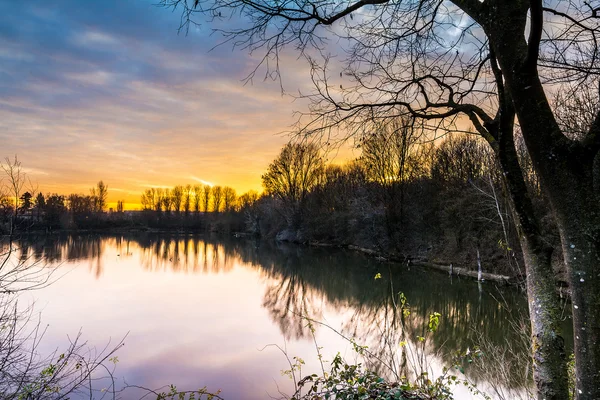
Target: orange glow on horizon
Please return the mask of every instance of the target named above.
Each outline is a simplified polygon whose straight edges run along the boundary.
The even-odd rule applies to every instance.
[[[269,165],[277,156],[287,140],[282,140],[280,145],[276,142],[271,145],[270,150],[258,155],[249,163],[246,158],[238,161],[230,157],[224,157],[214,162],[215,166],[211,169],[200,160],[193,169],[204,173],[197,173],[181,172],[174,168],[166,168],[163,173],[151,167],[145,171],[132,171],[133,168],[126,168],[128,173],[121,173],[113,170],[108,166],[91,174],[84,170],[78,169],[58,169],[53,171],[43,169],[37,166],[29,167],[30,161],[29,157],[18,155],[28,177],[32,182],[33,188],[26,187],[24,191],[42,192],[44,195],[54,193],[67,196],[73,194],[89,195],[91,190],[101,179],[108,188],[107,210],[111,208],[116,211],[117,201],[124,201],[124,210],[141,210],[141,197],[144,191],[150,188],[171,189],[175,186],[215,185],[232,187],[239,196],[251,190],[259,193],[263,191],[261,177]],[[324,156],[331,164],[343,164],[357,157],[356,153],[349,147],[344,147]],[[264,132],[263,136],[272,140],[273,136]]]

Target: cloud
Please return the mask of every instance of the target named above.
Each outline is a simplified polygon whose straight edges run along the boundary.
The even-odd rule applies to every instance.
[[[32,169],[41,186],[61,191],[90,187],[102,178],[109,185],[131,191],[127,200],[135,202],[140,182],[162,186],[185,184],[178,177],[199,175],[216,184],[234,186],[239,192],[260,188],[260,175],[288,138],[278,133],[286,131],[293,122],[294,106],[290,97],[282,97],[278,83],[268,81],[245,85],[242,81],[257,63],[258,59],[226,46],[214,48],[219,39],[204,26],[185,35],[177,34],[180,21],[178,13],[154,6],[151,1],[117,0],[82,2],[75,0],[61,0],[52,3],[0,2],[0,139],[6,154],[18,154],[24,165]],[[286,59],[284,80],[294,87],[305,85],[306,69],[294,66],[296,59]]]
[[[210,182],[204,180],[196,177],[194,176],[189,177],[193,180],[194,180],[203,184],[203,185],[214,186],[214,184]]]

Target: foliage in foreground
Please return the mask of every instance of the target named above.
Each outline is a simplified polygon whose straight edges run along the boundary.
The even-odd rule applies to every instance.
[[[216,393],[212,393],[207,390],[206,386],[200,389],[193,391],[179,391],[174,385],[170,385],[168,391],[158,393],[153,391],[153,393],[157,395],[156,400],[199,400],[203,399],[210,400],[224,400],[219,395],[221,391],[219,389]]]
[[[306,376],[297,383],[298,389],[289,400],[315,400],[319,399],[358,400],[366,399],[381,400],[409,400],[422,399],[449,400],[453,398],[452,386],[464,385],[473,395],[477,395],[484,399],[489,400],[489,396],[478,390],[474,384],[451,373],[454,369],[465,372],[458,362],[451,368],[444,368],[443,373],[432,381],[427,371],[423,370],[413,383],[404,375],[397,381],[386,379],[378,374],[365,368],[360,364],[348,364],[338,353],[331,362],[331,369],[329,373],[325,372],[320,376],[316,374]],[[471,357],[459,356],[456,361],[465,361],[472,362]],[[299,367],[304,362],[300,359],[296,359],[296,363],[293,368]],[[482,353],[475,351],[475,357],[480,357]]]
[[[427,359],[426,350],[429,341],[438,330],[442,315],[436,312],[430,314],[427,318],[419,319],[422,330],[421,334],[415,337],[412,346],[406,336],[406,323],[412,314],[406,297],[400,292],[392,303],[393,312],[400,318],[391,318],[388,326],[382,328],[382,342],[397,343],[383,353],[358,344],[354,339],[346,337],[332,328],[309,318],[304,317],[312,334],[321,366],[322,374],[312,374],[303,377],[302,368],[305,360],[294,356],[292,362],[285,350],[278,347],[287,357],[290,368],[282,372],[294,381],[296,392],[291,396],[283,396],[291,400],[346,399],[358,400],[363,399],[389,400],[394,399],[424,399],[446,400],[453,399],[453,386],[463,385],[473,394],[489,400],[487,395],[478,390],[476,386],[465,377],[459,377],[454,371],[464,374],[463,365],[468,364],[484,354],[477,349],[462,354],[458,353],[454,356],[451,368],[444,368],[436,378]],[[323,325],[333,330],[352,344],[354,350],[370,367],[365,367],[361,364],[349,364],[338,353],[330,363],[330,371],[326,372],[323,365],[323,357],[315,336],[315,324]],[[378,365],[384,368],[379,373],[377,368],[372,368]],[[376,274],[375,279],[381,279],[380,274]]]
[[[332,367],[330,373],[319,376],[315,373],[304,378],[298,383],[299,389],[291,400],[310,399],[375,399],[379,400],[398,399],[420,399],[424,398],[406,379],[399,382],[390,382],[370,371],[363,369],[361,364],[349,365],[338,354],[331,363]],[[442,395],[438,399],[451,398],[451,392],[441,382],[437,382],[435,391]],[[306,385],[308,390],[305,395],[301,395],[301,391]]]
[[[114,345],[109,342],[104,348],[97,349],[89,346],[82,339],[81,332],[73,338],[69,338],[69,345],[61,352],[56,350],[51,354],[42,354],[41,345],[46,329],[39,320],[33,318],[33,307],[19,304],[20,297],[23,293],[44,288],[53,283],[55,267],[42,264],[20,254],[12,237],[6,242],[0,242],[0,398],[8,400],[43,400],[66,399],[79,396],[92,398],[97,391],[95,387],[99,383],[108,385],[101,392],[114,392],[113,370],[118,360],[115,354],[124,344],[123,339]]]

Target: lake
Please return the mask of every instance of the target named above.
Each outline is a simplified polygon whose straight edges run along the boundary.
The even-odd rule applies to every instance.
[[[512,288],[500,288],[491,283],[483,284],[416,267],[382,262],[357,253],[331,248],[313,248],[264,242],[241,238],[143,233],[119,235],[78,234],[29,237],[17,243],[24,257],[57,267],[52,285],[23,295],[21,303],[33,304],[43,323],[49,325],[38,350],[44,355],[63,348],[80,332],[88,346],[98,349],[113,345],[125,337],[115,368],[116,386],[136,385],[154,389],[173,383],[179,389],[197,389],[204,386],[227,399],[264,399],[293,393],[293,382],[281,372],[290,368],[286,355],[273,345],[283,348],[291,360],[296,355],[304,360],[302,375],[320,371],[317,347],[325,360],[331,360],[338,352],[349,361],[358,361],[389,376],[390,353],[395,353],[393,368],[401,374],[410,375],[419,360],[425,360],[431,377],[442,373],[442,369],[457,363],[457,353],[471,353],[459,362],[467,378],[495,398],[515,398],[529,384],[527,344],[516,331],[527,326],[525,294]],[[434,312],[441,314],[439,330],[433,334],[426,334],[427,319]],[[356,354],[352,340],[377,356],[381,361],[365,360]],[[398,292],[405,294],[411,315],[405,318],[398,310]],[[119,393],[120,399],[140,398],[144,391],[133,387]],[[461,386],[454,391],[457,399],[478,398]],[[478,344],[484,344],[482,356],[470,364]],[[98,390],[108,382],[100,380],[95,385]],[[313,320],[314,336],[306,317]],[[428,336],[424,345],[417,336]],[[452,372],[465,378],[455,367]],[[400,323],[405,329],[394,330]],[[418,348],[425,350],[421,358]]]

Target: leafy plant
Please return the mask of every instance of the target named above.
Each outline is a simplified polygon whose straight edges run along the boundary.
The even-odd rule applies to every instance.
[[[219,389],[216,393],[212,393],[207,390],[206,386],[202,388],[197,390],[187,391],[179,391],[175,385],[169,385],[169,390],[166,392],[162,392],[158,393],[154,392],[157,396],[156,399],[159,400],[202,400],[200,399],[212,400],[216,399],[223,400],[219,395],[221,391]]]
[[[458,377],[457,372],[464,374],[464,367],[483,355],[479,349],[469,350],[463,353],[457,353],[451,366],[443,369],[439,376],[433,378],[425,353],[428,341],[438,330],[443,316],[437,312],[431,313],[423,323],[422,332],[411,341],[406,336],[405,324],[408,317],[412,315],[407,299],[403,293],[398,293],[393,309],[400,317],[391,329],[385,329],[383,334],[395,338],[399,330],[401,339],[390,357],[400,357],[404,361],[386,360],[381,359],[382,355],[371,351],[368,346],[359,344],[354,338],[348,338],[329,327],[350,342],[356,354],[366,361],[377,359],[385,368],[383,372],[377,373],[365,367],[363,363],[349,364],[338,353],[330,363],[330,370],[321,374],[310,374],[297,381],[296,376],[301,376],[304,361],[296,357],[290,359],[284,350],[279,348],[286,355],[291,369],[281,372],[294,380],[296,391],[289,400],[344,399],[428,399],[445,400],[453,398],[453,386],[459,385],[467,387],[470,392],[489,400],[489,396],[479,391],[466,377]],[[411,353],[410,358],[413,364],[411,378],[408,377],[410,372],[406,367],[407,353]],[[314,324],[322,324],[305,317],[314,336]],[[317,346],[317,354],[321,355],[321,348]]]

